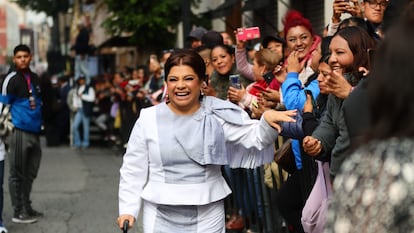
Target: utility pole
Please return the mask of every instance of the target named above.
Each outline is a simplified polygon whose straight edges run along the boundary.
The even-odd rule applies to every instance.
[[[187,35],[190,33],[192,25],[191,18],[191,1],[189,0],[182,0],[182,17],[183,27],[183,31],[184,47],[188,47],[188,45],[186,39]]]

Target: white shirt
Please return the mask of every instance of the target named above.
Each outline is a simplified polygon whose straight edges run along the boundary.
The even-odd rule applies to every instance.
[[[78,109],[81,108],[82,108],[82,100],[89,102],[94,102],[95,100],[95,93],[94,88],[90,87],[87,93],[84,93],[84,92],[86,85],[82,85],[78,87],[77,91],[77,95],[73,95],[73,106]]]

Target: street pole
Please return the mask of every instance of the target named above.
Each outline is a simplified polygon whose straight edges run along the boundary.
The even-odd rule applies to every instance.
[[[183,28],[183,32],[184,46],[182,47],[189,47],[188,43],[186,40],[187,35],[190,33],[192,25],[191,24],[191,4],[190,0],[182,0],[182,16]]]

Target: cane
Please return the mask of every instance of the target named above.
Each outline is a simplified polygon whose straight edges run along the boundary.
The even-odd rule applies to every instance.
[[[125,220],[123,224],[123,233],[127,233],[128,232],[129,222],[128,220]]]

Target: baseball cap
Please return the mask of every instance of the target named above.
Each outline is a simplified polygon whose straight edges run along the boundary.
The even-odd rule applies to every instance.
[[[206,47],[212,49],[214,46],[219,45],[223,45],[224,43],[223,38],[220,32],[214,31],[215,30],[210,30],[205,33],[201,39],[202,44]]]
[[[260,50],[261,43],[247,43],[246,45],[246,49],[249,51],[253,50],[258,51]],[[250,40],[249,42],[251,42]]]
[[[280,37],[276,34],[272,35],[265,36],[263,40],[262,39],[262,44],[263,48],[267,48],[267,47],[269,43],[269,42],[274,41],[280,43],[282,43],[284,46],[286,43],[286,41],[282,38]]]
[[[195,39],[200,41],[203,36],[207,31],[205,28],[201,27],[197,27],[195,28],[191,31],[187,37],[187,40]]]

